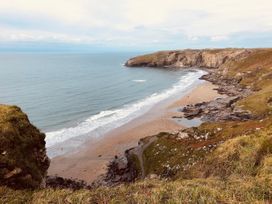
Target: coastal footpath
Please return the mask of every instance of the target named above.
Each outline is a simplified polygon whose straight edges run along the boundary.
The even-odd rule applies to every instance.
[[[199,50],[164,51],[132,58],[125,63],[127,67],[151,67],[167,69],[205,68],[208,73],[201,78],[218,86],[217,91],[223,96],[212,101],[181,107],[182,117],[189,119],[201,118],[204,122],[199,126],[175,132],[165,132],[141,139],[138,146],[127,151],[125,166],[122,159],[116,158],[109,166],[109,170],[103,182],[98,181],[93,186],[87,186],[82,183],[74,181],[68,181],[61,178],[47,178],[47,187],[43,186],[45,176],[49,163],[44,154],[44,135],[31,125],[24,114],[16,107],[1,106],[0,147],[11,147],[7,149],[1,149],[1,172],[0,203],[131,203],[255,203],[272,202],[272,49],[207,49]],[[28,178],[37,178],[34,185],[26,186],[23,178],[29,174]],[[24,158],[25,163],[21,163],[20,155],[30,155]],[[36,149],[41,155],[30,154]],[[30,145],[32,140],[41,146]],[[15,178],[21,178],[15,182],[18,186],[13,186]]]

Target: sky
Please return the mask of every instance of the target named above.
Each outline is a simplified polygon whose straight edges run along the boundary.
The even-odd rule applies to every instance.
[[[266,0],[0,0],[0,51],[108,51],[147,51],[173,49],[196,48],[233,47],[272,47],[272,0]]]

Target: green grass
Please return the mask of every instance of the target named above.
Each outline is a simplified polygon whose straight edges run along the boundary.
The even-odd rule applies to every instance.
[[[158,137],[158,139],[147,147],[144,152],[143,155],[144,166],[146,174],[155,174],[163,177],[170,178],[186,178],[188,175],[188,171],[193,164],[194,166],[196,162],[202,159],[206,155],[209,150],[205,150],[198,147],[210,144],[209,141],[197,141],[191,138],[187,140],[179,140],[176,135],[171,134],[167,133],[161,133]]]

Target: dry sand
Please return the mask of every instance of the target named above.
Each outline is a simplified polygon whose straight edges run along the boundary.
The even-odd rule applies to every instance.
[[[144,137],[156,134],[163,131],[168,132],[173,132],[185,128],[184,126],[175,122],[172,118],[174,116],[179,116],[183,113],[177,112],[177,109],[186,105],[212,100],[220,96],[214,89],[216,87],[207,81],[203,83],[184,96],[177,100],[158,105],[153,108],[147,113],[131,121],[124,125],[109,132],[105,135],[98,139],[94,139],[85,144],[85,146],[76,153],[59,156],[52,159],[48,174],[51,175],[58,175],[67,178],[80,179],[90,183],[106,172],[108,162],[113,159],[115,155],[122,155],[126,149],[136,146],[139,140]]]

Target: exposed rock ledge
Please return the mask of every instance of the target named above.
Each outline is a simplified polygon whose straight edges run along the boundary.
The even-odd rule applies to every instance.
[[[186,67],[196,67],[215,68],[219,67],[228,61],[232,60],[239,59],[246,56],[254,50],[250,49],[234,49],[231,48],[227,49],[213,49],[193,50],[189,49],[185,50],[167,51],[162,51],[150,54],[139,56],[133,58],[128,60],[125,65],[129,67],[173,67],[177,68]]]

